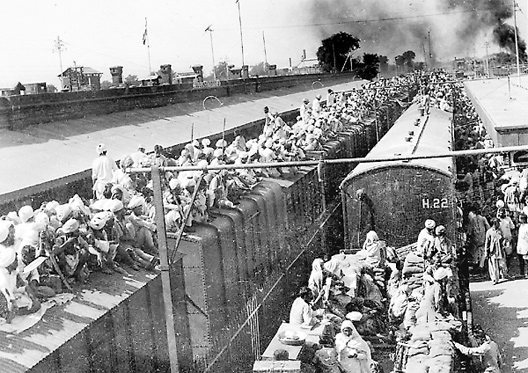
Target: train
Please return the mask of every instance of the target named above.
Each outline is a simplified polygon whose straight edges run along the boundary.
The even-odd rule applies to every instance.
[[[360,249],[368,231],[373,230],[390,245],[397,247],[409,244],[409,238],[417,235],[424,227],[425,220],[432,219],[438,224],[446,227],[448,237],[454,240],[456,229],[456,211],[455,190],[456,172],[453,158],[430,158],[399,161],[368,162],[360,163],[340,184],[343,207],[343,216],[345,227],[345,248],[352,251]],[[365,159],[417,156],[448,153],[454,148],[452,114],[432,107],[427,115],[422,115],[417,104],[413,104],[395,123],[387,134],[367,155]]]
[[[195,232],[186,235],[178,247],[180,259],[170,269],[174,300],[174,317],[178,343],[178,358],[184,371],[248,371],[256,355],[272,337],[277,325],[285,318],[288,310],[283,301],[291,298],[300,284],[306,281],[306,270],[313,259],[333,246],[333,219],[342,217],[338,202],[331,201],[333,196],[338,196],[340,180],[351,170],[347,165],[328,165],[322,172],[316,167],[303,167],[297,175],[281,179],[266,179],[242,197],[235,209],[217,209],[213,222],[196,224]],[[0,370],[13,372],[120,371],[168,371],[168,344],[164,328],[166,320],[162,304],[161,275],[141,273],[131,277],[94,275],[93,283],[78,294],[72,305],[58,305],[49,310],[45,320],[30,330],[7,336],[0,347]],[[319,159],[355,157],[365,156],[392,124],[391,119],[399,116],[404,109],[401,103],[410,100],[402,96],[378,108],[377,117],[351,126],[325,145],[323,151],[310,155]],[[70,194],[64,191],[89,191],[90,179],[83,179],[72,185],[54,185],[53,189],[41,191],[33,200],[37,203]],[[228,139],[240,134],[251,138],[262,131],[263,120],[237,128],[223,135]],[[287,120],[299,115],[297,110],[282,113]],[[165,150],[175,154],[185,145],[178,144]],[[168,234],[169,247],[175,244],[175,236]]]

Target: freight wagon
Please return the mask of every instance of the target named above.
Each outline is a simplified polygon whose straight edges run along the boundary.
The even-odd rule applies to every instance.
[[[368,231],[375,230],[381,239],[396,247],[408,245],[423,227],[426,219],[433,219],[439,225],[446,225],[448,238],[454,239],[456,210],[455,191],[455,166],[452,158],[431,158],[406,161],[388,161],[359,164],[341,183],[344,222],[345,248],[355,251],[360,249]],[[452,114],[432,107],[427,115],[422,116],[416,104],[405,111],[383,138],[369,153],[366,158],[385,158],[446,153],[452,151],[453,135]]]
[[[280,272],[288,273],[288,285],[272,303],[275,311],[262,316],[263,324],[269,329],[261,328],[261,340],[257,342],[257,350],[266,345],[272,333],[287,311],[283,303],[297,289],[311,260],[326,247],[328,215],[335,209],[327,207],[327,195],[335,193],[336,187],[350,169],[330,166],[319,175],[317,167],[302,168],[296,177],[279,180],[267,179],[242,198],[236,209],[221,209],[215,212],[216,218],[211,224],[198,224],[193,234],[188,234],[178,248],[183,258],[171,268],[174,310],[179,347],[178,356],[181,364],[187,367],[222,347],[217,342],[233,335],[229,321],[237,318],[249,299]],[[132,274],[123,278],[117,275],[109,277],[95,276],[89,289],[82,290],[70,304],[54,306],[36,327],[18,334],[2,333],[4,343],[0,353],[0,370],[13,372],[120,371],[165,371],[168,366],[167,338],[165,334],[165,318],[161,301],[161,280],[159,275]],[[353,157],[364,156],[384,131],[382,127],[375,128],[376,123],[357,124],[339,135],[335,141],[326,145],[320,157]],[[227,136],[258,132],[262,123],[258,122],[234,131]],[[67,190],[68,186],[58,187],[51,191],[43,191],[38,199],[44,200]],[[392,102],[383,109],[392,114],[402,110],[398,103]],[[240,353],[255,346],[254,341],[250,340],[240,348]],[[238,364],[242,370],[245,363],[239,359]],[[247,363],[252,364],[251,356],[246,356]]]

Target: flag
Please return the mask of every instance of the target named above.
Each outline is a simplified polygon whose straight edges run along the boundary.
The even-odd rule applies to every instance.
[[[147,42],[147,20],[145,17],[145,29],[143,35],[143,44],[144,46]]]

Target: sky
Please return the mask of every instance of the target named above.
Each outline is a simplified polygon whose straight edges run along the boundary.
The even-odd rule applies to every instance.
[[[238,67],[242,65],[242,57],[238,8],[235,0],[92,0],[88,1],[70,0],[28,0],[20,1],[0,0],[0,22],[4,34],[0,41],[0,87],[14,86],[19,80],[23,83],[45,82],[60,87],[58,76],[62,70],[74,65],[90,67],[103,73],[102,80],[112,80],[108,69],[113,66],[123,66],[123,75],[145,76],[149,74],[149,63],[154,72],[163,64],[171,64],[175,72],[189,72],[192,65],[202,64],[206,73],[211,72],[213,55],[216,63],[225,61]],[[452,26],[450,20],[460,22],[457,15],[435,13],[432,4],[443,0],[372,0],[369,4],[377,3],[385,5],[383,14],[375,12],[364,0],[240,0],[240,5],[245,63],[250,66],[266,60],[280,68],[289,66],[289,59],[297,66],[305,49],[308,58],[314,58],[322,39],[359,20],[378,25],[381,33],[387,24],[405,23],[407,18],[434,23],[432,40],[440,51],[437,58],[451,58],[448,47],[450,38],[442,33],[442,27],[447,32]],[[366,33],[358,36],[362,41],[361,52],[374,52],[388,55],[392,62],[395,54]],[[521,37],[527,36],[526,15],[528,11],[528,0],[521,0],[519,4],[522,12],[517,14]],[[415,42],[401,42],[398,47],[417,50],[418,59],[420,46]],[[468,48],[467,55],[482,53],[484,41],[480,40],[477,47]],[[147,18],[148,47],[141,42]],[[58,36],[64,45],[60,55],[55,47]],[[340,13],[329,18],[328,6]],[[351,11],[342,12],[335,6],[340,3]],[[204,31],[210,24],[213,30],[212,34]],[[211,49],[212,35],[214,54]]]

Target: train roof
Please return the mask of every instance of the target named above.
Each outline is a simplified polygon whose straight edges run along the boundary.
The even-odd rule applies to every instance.
[[[376,158],[388,158],[393,156],[422,155],[445,153],[452,150],[452,114],[435,108],[430,109],[429,115],[421,116],[417,104],[412,104],[401,116],[387,133],[369,153],[365,158],[369,159]],[[345,179],[342,184],[343,185],[357,176],[377,169],[400,166],[423,168],[439,172],[449,176],[453,176],[453,158],[441,158],[421,159],[406,161],[389,161],[370,163],[360,163]],[[419,119],[420,123],[417,127],[415,123]],[[411,131],[415,134],[410,136]]]

